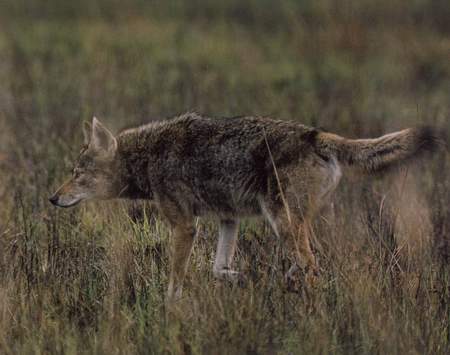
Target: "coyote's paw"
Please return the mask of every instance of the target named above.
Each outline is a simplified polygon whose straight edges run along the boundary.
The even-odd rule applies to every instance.
[[[285,274],[284,279],[285,285],[288,292],[298,293],[302,293],[301,292],[303,285],[303,281],[300,275],[291,273],[289,273],[289,272]]]
[[[294,264],[290,269],[284,276],[286,287],[289,292],[301,293],[305,287],[314,288],[318,284],[318,280],[320,275],[320,270],[316,265],[312,266],[301,268]]]
[[[234,270],[228,269],[221,269],[219,270],[214,270],[214,274],[215,278],[221,281],[225,281],[228,282],[242,286],[243,285],[245,280],[244,279],[243,275],[239,272]]]

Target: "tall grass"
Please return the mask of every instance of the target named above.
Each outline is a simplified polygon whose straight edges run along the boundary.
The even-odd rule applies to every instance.
[[[373,353],[444,354],[450,352],[450,197],[449,160],[445,154],[383,179],[359,179],[348,175],[338,190],[333,203],[315,222],[314,246],[322,271],[315,288],[288,290],[282,278],[290,264],[266,223],[252,220],[242,222],[235,266],[247,275],[245,288],[218,283],[211,274],[217,231],[214,222],[199,220],[199,231],[186,282],[185,296],[171,316],[165,308],[168,268],[168,230],[153,209],[140,203],[118,202],[88,203],[70,210],[57,210],[49,205],[46,198],[68,174],[82,139],[81,122],[95,114],[115,130],[189,110],[215,115],[259,114],[289,119],[326,128],[348,136],[371,136],[406,126],[429,123],[449,131],[449,6],[446,1],[351,1],[339,4],[331,1],[173,1],[162,4],[132,1],[35,2],[4,0],[0,14],[0,353],[19,354],[238,353],[349,354]]]

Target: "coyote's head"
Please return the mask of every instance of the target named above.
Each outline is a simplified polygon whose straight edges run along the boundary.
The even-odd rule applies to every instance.
[[[57,190],[53,196],[49,199],[52,204],[61,207],[70,207],[74,206],[83,200],[92,199],[106,199],[115,197],[116,189],[114,170],[117,150],[117,140],[108,129],[107,129],[94,117],[92,123],[86,122],[83,127],[84,135],[84,145],[75,164],[72,177]]]

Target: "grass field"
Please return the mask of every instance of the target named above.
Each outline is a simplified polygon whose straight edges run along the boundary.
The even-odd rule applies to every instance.
[[[289,264],[266,223],[249,219],[241,225],[236,267],[246,273],[247,285],[241,288],[216,282],[211,272],[218,227],[211,221],[199,221],[199,231],[182,302],[169,317],[164,303],[168,276],[168,231],[155,212],[139,203],[120,201],[87,203],[70,210],[57,210],[46,201],[49,195],[68,176],[82,140],[81,123],[95,115],[114,130],[192,110],[218,116],[249,114],[266,115],[322,127],[348,137],[367,137],[413,125],[428,124],[450,132],[450,2],[443,0],[428,1],[368,0],[335,2],[330,0],[167,1],[159,3],[142,1],[48,1],[2,0],[0,10],[0,354],[146,354],[150,353],[237,354],[444,354],[450,353],[450,160],[446,153],[382,179],[346,177],[337,191],[333,205],[316,221],[314,247],[323,271],[315,287],[288,293],[281,277]]]

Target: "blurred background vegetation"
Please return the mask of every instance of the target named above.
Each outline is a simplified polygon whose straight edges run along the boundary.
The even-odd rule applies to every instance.
[[[345,181],[336,198],[333,214],[319,220],[315,247],[324,270],[319,287],[308,295],[285,292],[272,236],[266,225],[252,221],[243,224],[237,265],[250,276],[249,287],[242,289],[215,284],[210,271],[216,232],[214,224],[201,221],[198,242],[190,269],[186,297],[174,319],[168,320],[164,305],[167,271],[167,229],[151,211],[125,203],[90,203],[70,211],[58,211],[48,205],[47,196],[67,176],[82,139],[80,124],[94,114],[114,130],[192,110],[216,116],[255,114],[294,120],[352,137],[367,137],[411,125],[428,124],[450,131],[450,3],[445,0],[382,0],[376,1],[286,0],[172,1],[112,0],[45,1],[1,0],[0,7],[0,347],[1,353],[253,353],[378,353],[445,354],[450,350],[449,212],[450,198],[448,157],[442,155],[412,172],[369,184]]]

